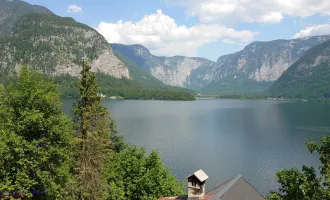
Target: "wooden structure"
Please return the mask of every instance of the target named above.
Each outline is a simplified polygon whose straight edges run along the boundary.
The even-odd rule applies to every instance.
[[[206,191],[205,186],[205,182],[208,177],[204,171],[200,169],[194,173],[186,177],[188,180],[188,199],[198,199],[202,198],[205,194]]]

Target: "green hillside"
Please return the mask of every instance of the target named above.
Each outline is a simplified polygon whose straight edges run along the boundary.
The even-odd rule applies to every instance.
[[[319,45],[315,46],[308,51],[281,76],[270,89],[271,94],[276,97],[299,98],[330,98],[330,41],[327,41]]]
[[[219,81],[212,83],[211,83],[204,88],[203,88],[201,92],[207,94],[228,95],[253,95],[262,93],[266,91],[272,86],[273,82],[256,82],[258,81],[247,79],[243,74],[242,76],[238,75],[239,76],[230,77],[228,76],[224,78]]]
[[[4,0],[0,0],[0,37],[10,34],[10,32],[13,26],[16,22],[18,20],[23,16],[26,14],[31,13],[53,14],[50,10],[42,6],[34,5],[32,5],[23,1],[17,0],[10,0],[12,1]]]

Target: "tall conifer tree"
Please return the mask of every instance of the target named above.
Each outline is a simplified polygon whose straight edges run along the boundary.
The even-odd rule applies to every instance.
[[[111,123],[108,112],[102,105],[101,98],[98,94],[98,86],[97,86],[94,73],[90,71],[91,67],[84,60],[81,75],[80,92],[81,96],[75,105],[73,113],[74,115],[75,129],[77,137],[77,152],[76,156],[77,176],[77,193],[79,199],[104,199],[108,193],[108,189],[104,174],[104,169],[108,151],[107,148],[109,146],[110,128]]]

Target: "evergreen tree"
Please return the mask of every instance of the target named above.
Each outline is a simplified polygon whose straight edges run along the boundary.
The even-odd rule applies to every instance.
[[[102,199],[106,198],[108,189],[104,175],[104,169],[108,151],[110,132],[110,127],[111,123],[108,112],[102,105],[101,99],[98,95],[98,86],[97,86],[94,73],[90,71],[91,67],[84,60],[81,74],[80,93],[81,97],[77,102],[73,111],[76,135],[77,151],[76,157],[77,165],[77,181],[76,179],[77,187],[76,186],[78,199]]]
[[[19,191],[30,197],[34,194],[39,193],[34,199],[69,199],[69,190],[72,177],[70,171],[72,168],[72,140],[73,136],[71,120],[62,111],[62,106],[57,87],[52,81],[43,79],[41,75],[27,69],[27,67],[23,67],[19,74],[17,82],[6,89],[0,85],[0,174],[0,191]]]

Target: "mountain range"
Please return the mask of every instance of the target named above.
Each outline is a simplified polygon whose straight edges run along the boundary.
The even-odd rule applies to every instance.
[[[307,95],[304,90],[300,93],[298,87],[311,80],[316,81],[317,86],[322,79],[322,84],[327,86],[326,74],[322,74],[328,67],[327,47],[330,35],[308,37],[296,39],[261,42],[253,42],[240,51],[232,54],[220,56],[216,62],[204,58],[179,56],[167,57],[154,55],[145,47],[141,45],[108,44],[105,38],[94,29],[71,18],[58,16],[45,7],[34,5],[18,0],[0,0],[0,49],[0,81],[3,82],[6,78],[16,74],[19,68],[24,64],[38,71],[48,75],[57,77],[66,76],[59,80],[68,80],[67,77],[77,77],[81,69],[80,64],[82,59],[88,59],[93,71],[104,74],[103,79],[110,79],[112,84],[114,80],[121,81],[120,85],[128,83],[130,86],[138,84],[146,88],[150,88],[170,90],[180,90],[184,88],[204,93],[225,95],[230,94],[253,94],[268,91],[275,96],[285,96],[295,97],[306,96],[314,97],[327,95],[327,91],[321,91],[316,94]]]
[[[116,52],[123,54],[138,66],[143,69],[151,73],[152,75],[168,85],[183,87],[206,93],[231,94],[253,93],[267,90],[284,72],[308,50],[312,47],[330,39],[329,35],[317,36],[305,38],[288,40],[277,40],[266,42],[254,42],[248,45],[241,51],[231,54],[222,56],[215,62],[202,58],[193,58],[180,56],[168,57],[159,57],[151,54],[149,50],[140,45],[111,44],[112,49]]]

